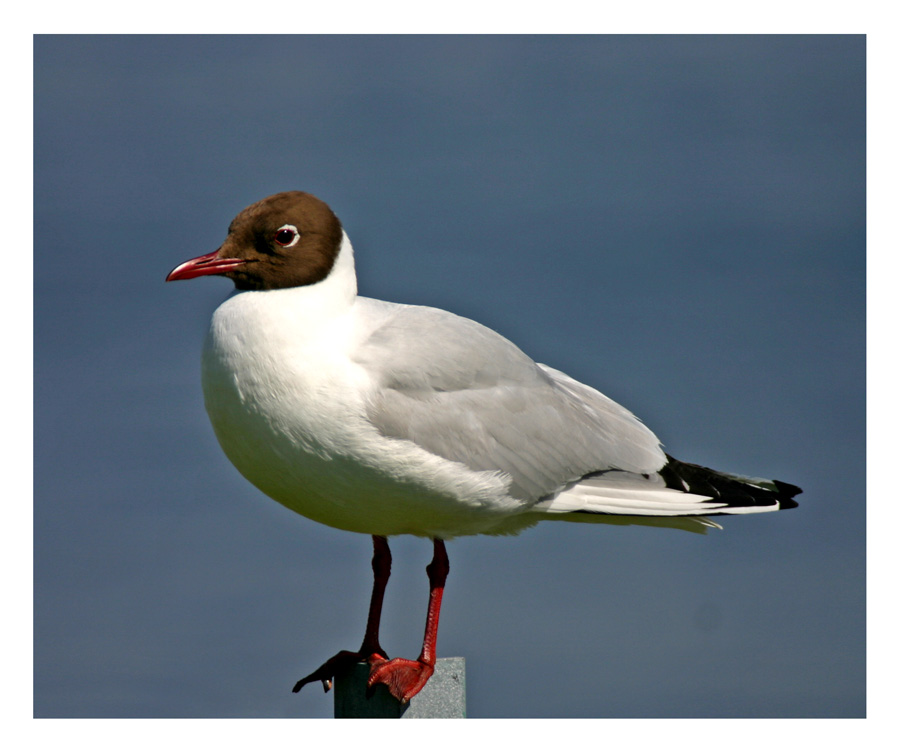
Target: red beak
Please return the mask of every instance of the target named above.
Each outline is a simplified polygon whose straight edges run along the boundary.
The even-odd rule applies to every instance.
[[[171,271],[166,278],[167,282],[171,281],[192,279],[201,276],[223,274],[246,263],[246,260],[234,258],[219,258],[219,250],[184,262]]]

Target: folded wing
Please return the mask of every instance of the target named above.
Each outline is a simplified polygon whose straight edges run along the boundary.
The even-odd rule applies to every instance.
[[[369,418],[384,436],[408,440],[435,454],[478,471],[498,471],[508,476],[510,495],[535,503],[589,474],[613,470],[652,475],[667,463],[657,437],[632,414],[599,392],[529,358],[508,340],[476,322],[436,309],[404,305],[385,320],[356,352],[356,361],[366,368],[378,387],[369,406]]]

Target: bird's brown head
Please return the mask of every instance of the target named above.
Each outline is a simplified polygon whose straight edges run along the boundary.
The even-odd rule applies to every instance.
[[[226,240],[217,251],[184,262],[169,273],[165,281],[183,280],[208,275],[221,275],[232,279],[238,290],[271,290],[309,285],[321,281],[329,274],[337,257],[342,242],[342,228],[339,220],[325,203],[309,193],[291,191],[272,195],[244,209],[231,222]]]

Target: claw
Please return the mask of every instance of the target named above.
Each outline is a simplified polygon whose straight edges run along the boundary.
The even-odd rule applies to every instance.
[[[300,680],[294,686],[292,692],[297,693],[307,684],[316,681],[321,681],[325,692],[329,692],[333,686],[333,679],[335,674],[365,659],[357,652],[341,651],[327,661],[316,670]]]
[[[376,652],[371,654],[351,651],[341,651],[327,661],[316,670],[300,680],[294,686],[292,692],[297,693],[307,684],[316,681],[321,681],[325,692],[329,692],[332,688],[335,675],[348,670],[354,665],[361,662],[367,662],[371,665],[387,662],[386,654]]]

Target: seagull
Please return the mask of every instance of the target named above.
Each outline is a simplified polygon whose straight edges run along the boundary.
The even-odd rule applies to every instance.
[[[436,308],[387,302],[358,296],[353,249],[340,221],[327,204],[307,192],[289,191],[270,196],[242,210],[230,224],[225,242],[215,251],[184,262],[168,273],[167,282],[215,275],[232,279],[236,291],[215,310],[202,353],[202,384],[205,406],[222,450],[241,474],[266,495],[299,514],[326,525],[372,536],[374,581],[365,633],[359,651],[341,651],[294,685],[293,692],[317,680],[329,691],[335,675],[357,662],[369,663],[368,689],[382,683],[403,704],[423,688],[434,671],[440,606],[450,565],[444,541],[465,535],[512,535],[543,520],[654,525],[699,532],[718,526],[709,516],[793,509],[800,488],[780,481],[738,476],[679,461],[664,452],[657,437],[633,414],[598,391],[532,359],[510,341],[479,323]],[[388,658],[379,640],[380,615],[392,561],[387,537],[405,534],[433,539],[433,559],[426,569],[430,591],[423,645],[418,659]]]

